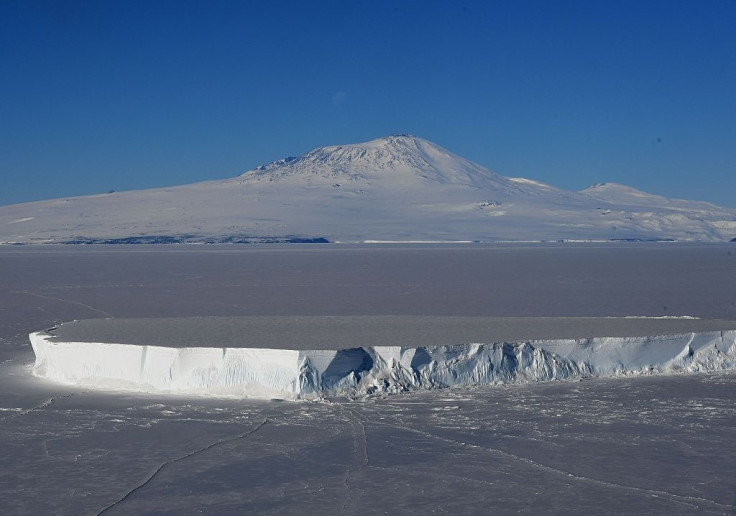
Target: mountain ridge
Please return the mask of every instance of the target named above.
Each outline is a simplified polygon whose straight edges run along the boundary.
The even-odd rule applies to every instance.
[[[422,170],[421,178],[443,184],[459,184],[480,188],[487,185],[495,185],[513,189],[513,184],[506,178],[449,151],[427,140],[408,134],[400,134],[376,139],[363,143],[320,147],[301,156],[282,159],[243,173],[238,177],[248,180],[266,176],[270,178],[279,179],[296,175],[315,175],[315,170],[321,170],[325,177],[334,178],[346,177],[351,180],[377,180],[384,174],[409,174]]]

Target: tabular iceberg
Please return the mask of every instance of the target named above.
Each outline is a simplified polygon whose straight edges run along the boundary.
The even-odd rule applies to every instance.
[[[34,374],[61,382],[113,389],[117,388],[192,394],[231,395],[258,398],[314,398],[345,395],[353,397],[382,393],[472,385],[542,381],[586,377],[729,369],[736,368],[736,330],[662,336],[540,340],[516,342],[469,343],[464,345],[400,346],[373,346],[334,350],[301,350],[225,347],[176,347],[86,342],[57,342],[49,332],[31,332],[30,339],[36,358]]]

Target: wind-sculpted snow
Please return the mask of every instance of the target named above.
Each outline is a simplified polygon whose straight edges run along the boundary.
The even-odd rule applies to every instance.
[[[173,347],[87,342],[59,342],[48,332],[36,332],[29,335],[36,357],[34,371],[36,375],[61,382],[110,389],[117,388],[180,393],[292,399],[345,395],[355,397],[375,394],[474,385],[534,382],[598,376],[704,371],[736,368],[736,330],[727,330],[664,336],[567,339],[409,347],[395,346],[373,346],[328,350],[309,350],[218,347]]]

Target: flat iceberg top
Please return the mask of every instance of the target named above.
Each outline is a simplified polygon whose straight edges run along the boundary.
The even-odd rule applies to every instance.
[[[378,346],[398,346],[409,348],[495,342],[516,342],[561,339],[580,339],[600,337],[636,337],[736,330],[736,320],[699,319],[684,317],[660,318],[636,317],[498,317],[472,316],[467,317],[445,316],[243,316],[234,317],[134,318],[80,320],[62,324],[46,331],[52,342],[83,342],[159,346],[173,348],[254,348],[300,350],[336,350]]]

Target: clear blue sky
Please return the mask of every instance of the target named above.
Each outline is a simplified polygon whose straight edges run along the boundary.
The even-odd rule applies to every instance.
[[[732,0],[666,1],[365,1],[54,1],[0,0],[0,204],[185,183],[232,176],[266,162],[321,146],[364,141],[394,133],[413,133],[505,175],[529,177],[569,189],[582,189],[596,182],[615,181],[667,196],[701,199],[736,207],[736,2]]]

